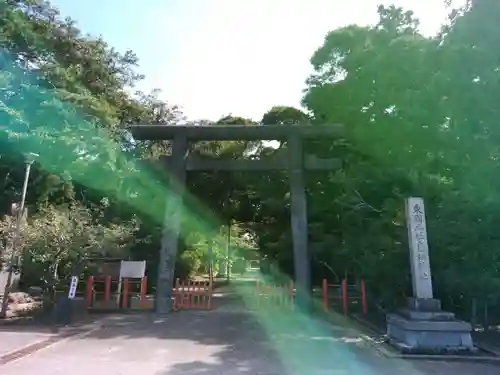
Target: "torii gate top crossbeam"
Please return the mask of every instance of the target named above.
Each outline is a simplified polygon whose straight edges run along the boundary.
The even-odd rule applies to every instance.
[[[292,135],[297,135],[301,138],[334,138],[338,136],[342,127],[341,125],[250,125],[204,125],[200,126],[178,125],[132,125],[131,129],[133,137],[138,140],[171,140],[178,136],[184,136],[188,139],[193,141],[228,140],[284,140],[288,138]]]

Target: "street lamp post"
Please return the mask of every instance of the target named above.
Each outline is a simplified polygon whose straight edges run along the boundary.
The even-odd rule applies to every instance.
[[[35,159],[38,155],[34,153],[28,153],[24,155],[25,163],[25,173],[22,191],[21,201],[15,212],[16,220],[16,225],[12,245],[12,250],[8,265],[8,273],[3,295],[0,314],[0,318],[5,318],[8,305],[8,298],[12,281],[12,278],[14,270],[14,264],[16,259],[18,241],[20,236],[22,219],[24,210],[28,183],[31,167]]]

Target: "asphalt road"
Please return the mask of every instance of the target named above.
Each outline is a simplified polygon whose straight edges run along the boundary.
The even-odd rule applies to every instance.
[[[159,319],[154,314],[110,316],[102,320],[98,329],[92,330],[85,335],[67,339],[30,355],[0,366],[3,375],[35,374],[40,375],[87,375],[91,374],[124,375],[327,375],[500,375],[500,368],[490,364],[453,363],[391,359],[382,356],[372,348],[359,332],[341,325],[331,325],[285,310],[248,310],[239,299],[233,297],[216,304],[219,308],[210,312],[178,312]],[[0,332],[0,348],[4,341]]]

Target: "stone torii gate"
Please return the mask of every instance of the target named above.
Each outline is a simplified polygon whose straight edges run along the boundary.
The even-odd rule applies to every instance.
[[[172,154],[163,158],[170,173],[170,196],[168,200],[165,215],[164,232],[161,245],[156,296],[156,313],[168,313],[171,309],[171,300],[175,261],[178,249],[183,201],[183,196],[185,191],[186,173],[190,171],[215,170],[240,171],[289,170],[291,205],[291,224],[293,244],[294,267],[297,291],[297,303],[306,307],[308,296],[311,290],[310,261],[308,247],[308,230],[306,194],[303,173],[308,170],[329,170],[339,168],[341,163],[338,159],[325,159],[303,154],[303,140],[315,138],[337,138],[342,127],[338,125],[319,126],[303,125],[261,125],[257,126],[245,125],[201,126],[132,125],[131,130],[135,140],[172,140]],[[201,159],[189,154],[188,142],[201,141],[243,141],[267,141],[275,140],[288,142],[287,157],[276,157],[253,160],[213,160]]]

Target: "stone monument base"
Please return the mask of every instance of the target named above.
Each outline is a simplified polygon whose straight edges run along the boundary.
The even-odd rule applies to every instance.
[[[404,353],[421,354],[439,354],[465,352],[473,353],[478,349],[474,347],[471,335],[472,328],[469,323],[456,319],[453,313],[441,310],[440,301],[436,299],[420,299],[410,298],[408,301],[408,307],[394,314],[388,314],[386,318],[387,326],[387,333],[390,343]]]

